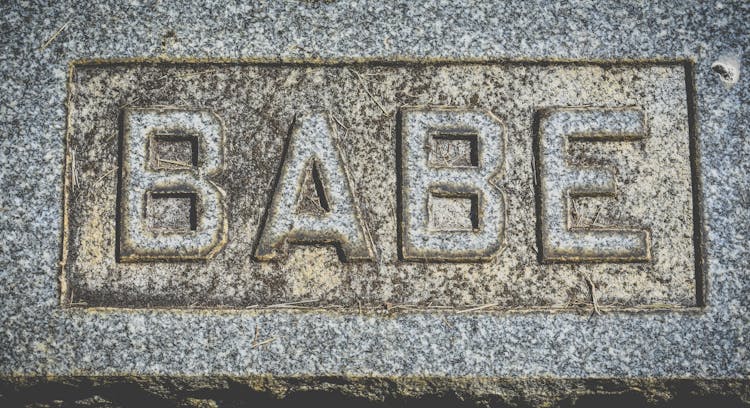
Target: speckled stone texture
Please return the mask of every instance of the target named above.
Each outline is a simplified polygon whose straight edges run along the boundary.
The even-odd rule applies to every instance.
[[[632,392],[681,378],[693,385],[714,379],[712,387],[666,387],[661,399],[687,392],[731,395],[747,404],[750,361],[748,354],[750,227],[750,134],[748,57],[750,6],[747,2],[572,2],[564,6],[537,2],[428,3],[343,1],[335,2],[265,2],[242,6],[216,1],[199,5],[155,2],[59,2],[49,6],[28,2],[3,3],[0,20],[0,70],[3,82],[0,98],[0,374],[8,381],[23,382],[19,376],[171,376],[294,377],[314,388],[326,386],[314,376],[379,379],[427,378],[451,388],[448,378],[498,379],[486,388],[464,388],[469,395],[507,395],[506,402],[520,405],[534,393],[546,401],[559,402],[570,389],[556,387],[565,378],[583,381],[576,392],[611,392],[592,379],[623,378],[634,380],[616,390]],[[366,314],[313,311],[95,310],[60,308],[59,290],[67,64],[76,59],[140,57],[201,58],[407,58],[612,59],[687,58],[695,60],[696,112],[706,234],[706,307],[688,312],[528,313],[402,313]],[[420,385],[395,387],[388,380],[353,392],[375,398],[388,391],[406,394]],[[527,378],[530,383],[508,385],[500,379]],[[217,390],[231,389],[231,385],[205,384]],[[271,387],[259,380],[251,388]],[[422,387],[440,394],[440,388]]]
[[[589,281],[595,286],[598,305],[603,308],[688,307],[699,305],[694,243],[693,188],[691,178],[687,83],[693,80],[687,61],[638,62],[609,65],[553,62],[503,61],[441,64],[372,62],[337,65],[238,63],[193,64],[75,63],[70,74],[67,223],[64,303],[78,306],[153,307],[253,307],[300,302],[307,308],[318,306],[370,310],[388,303],[401,309],[494,307],[500,309],[590,307]],[[214,156],[201,158],[200,171],[146,171],[148,137],[123,123],[123,154],[118,164],[118,115],[130,124],[136,107],[169,106],[153,118],[171,124],[180,106],[204,109],[224,125],[223,167]],[[534,198],[556,188],[557,198],[545,198],[545,224],[564,221],[568,212],[576,214],[572,221],[590,241],[622,247],[624,239],[611,226],[644,226],[653,237],[647,242],[653,262],[540,263]],[[535,115],[550,106],[604,106],[611,116],[622,114],[623,107],[638,106],[639,118],[651,128],[637,140],[562,143],[548,149],[552,158],[534,160],[534,140],[542,140],[542,131],[534,132]],[[144,192],[157,181],[171,190],[197,189],[204,202],[199,233],[148,237],[140,226]],[[440,128],[483,129],[477,149],[481,164],[474,168],[430,167],[425,137]],[[437,185],[444,194],[464,189],[481,195],[477,219],[480,233],[436,230],[426,225],[434,214],[460,217],[440,208],[427,209]],[[308,157],[315,157],[327,180],[322,184],[335,212],[324,219],[300,213],[297,204],[300,173],[310,166]],[[611,173],[616,196],[578,197],[567,211],[562,196],[583,168],[596,168],[595,180]],[[217,226],[217,198],[223,199],[228,227],[225,247],[204,243]],[[118,166],[122,168],[120,204],[120,257],[129,262],[116,262],[116,201]],[[185,262],[194,257],[179,254],[197,248],[218,248],[216,256],[205,262]],[[342,261],[332,245],[296,245],[335,235],[340,230]],[[555,157],[573,163],[555,174],[545,170]],[[576,124],[569,116],[592,108],[578,108],[558,122]],[[183,262],[158,262],[159,255],[169,255]],[[604,113],[592,119],[607,126]],[[138,256],[154,262],[132,262]],[[321,111],[315,118],[302,113]]]

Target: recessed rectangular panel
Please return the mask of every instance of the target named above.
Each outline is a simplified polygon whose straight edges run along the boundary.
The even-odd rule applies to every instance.
[[[298,302],[309,307],[373,308],[387,304],[412,308],[459,308],[488,305],[498,308],[566,308],[592,304],[592,294],[599,307],[628,308],[661,306],[686,307],[701,305],[700,234],[693,170],[690,63],[680,60],[656,62],[567,62],[397,63],[202,63],[126,62],[74,64],[71,72],[66,183],[63,305],[128,307],[257,307]]]

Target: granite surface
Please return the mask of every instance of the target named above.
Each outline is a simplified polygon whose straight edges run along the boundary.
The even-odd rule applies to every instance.
[[[260,2],[253,4],[145,2],[13,2],[0,5],[0,71],[3,83],[0,98],[0,350],[1,375],[283,375],[590,378],[720,378],[747,383],[750,370],[748,347],[750,276],[748,271],[750,228],[750,134],[748,57],[750,2],[609,2],[575,1],[563,6],[542,2],[431,2],[418,6],[408,2],[349,2]],[[67,64],[76,59],[128,57],[241,58],[452,58],[629,59],[685,57],[695,60],[698,132],[706,234],[706,307],[693,312],[609,313],[598,315],[570,313],[422,313],[367,315],[290,311],[85,310],[59,308],[59,264]],[[734,61],[740,69],[711,65],[717,61]]]
[[[590,306],[589,282],[595,286],[598,307],[621,309],[625,307],[690,307],[698,305],[696,278],[703,280],[694,258],[694,224],[687,82],[692,79],[687,61],[639,62],[611,65],[552,62],[506,62],[431,64],[402,62],[396,65],[372,61],[358,64],[330,65],[239,63],[190,64],[82,63],[71,67],[69,110],[64,303],[76,306],[245,308],[301,302],[297,306],[347,309],[356,313],[390,304],[401,310],[467,308],[485,306],[499,310],[530,308],[565,309]],[[543,219],[566,222],[563,193],[586,168],[596,168],[595,180],[610,174],[616,196],[592,195],[574,199],[576,233],[566,236],[569,242],[586,235],[590,241],[621,248],[626,240],[616,228],[647,227],[652,262],[539,263],[535,190],[557,190],[558,198],[541,200],[551,207]],[[209,111],[224,124],[223,167],[207,153],[198,167],[167,171],[150,170],[145,132],[129,132],[123,123],[123,156],[118,163],[118,116],[125,105],[133,107],[160,106],[162,122],[186,105]],[[609,116],[628,111],[613,107],[641,106],[638,117],[650,127],[640,140],[562,142],[548,149],[549,159],[535,159],[535,115],[547,106],[608,106]],[[207,190],[198,197],[220,197],[228,224],[225,245],[205,244],[218,224],[216,198],[203,203],[200,231],[150,236],[140,230],[144,191],[157,181],[170,191]],[[430,167],[424,129],[447,128],[457,119],[464,129],[480,129],[477,167]],[[441,231],[427,224],[435,213],[452,220],[461,214],[434,204],[434,186],[440,186],[439,196],[467,190],[482,195],[477,206],[477,231]],[[334,211],[322,217],[301,212],[296,204],[313,154],[326,180],[319,182]],[[182,253],[202,246],[216,255],[204,262],[188,262]],[[117,187],[120,192],[120,262],[116,262]],[[543,174],[557,156],[572,164],[552,174]],[[343,245],[319,245],[327,237],[342,236]],[[126,255],[124,242],[145,247]],[[167,254],[183,262],[157,262]],[[434,106],[468,106],[470,111],[442,108]],[[301,115],[319,109],[323,116]],[[288,132],[294,123],[304,131]],[[211,165],[217,174],[205,179]],[[129,124],[133,112],[122,117]],[[117,167],[123,169],[119,185]]]

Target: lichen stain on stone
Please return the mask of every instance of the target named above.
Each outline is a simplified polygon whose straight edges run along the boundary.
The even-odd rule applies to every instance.
[[[101,264],[106,256],[112,256],[112,251],[105,245],[106,241],[105,236],[109,234],[104,230],[105,226],[102,224],[101,213],[92,210],[88,222],[82,225],[79,237],[80,243],[80,247],[85,251],[82,255],[87,259],[87,263],[92,266]]]
[[[300,247],[290,251],[284,267],[286,269],[291,292],[290,294],[293,299],[321,298],[341,284],[341,275],[333,265],[339,261],[331,248]]]

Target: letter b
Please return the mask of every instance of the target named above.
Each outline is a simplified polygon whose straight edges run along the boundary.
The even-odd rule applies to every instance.
[[[202,260],[212,258],[226,243],[227,227],[223,191],[211,182],[209,177],[222,171],[223,159],[223,127],[218,117],[207,110],[147,109],[123,109],[121,132],[118,237],[118,260],[125,262]]]
[[[399,120],[401,141],[400,152],[401,248],[402,258],[408,260],[445,261],[487,261],[500,248],[505,227],[505,206],[503,194],[491,185],[491,179],[502,170],[504,154],[504,126],[492,113],[475,110],[407,108],[401,111]]]

